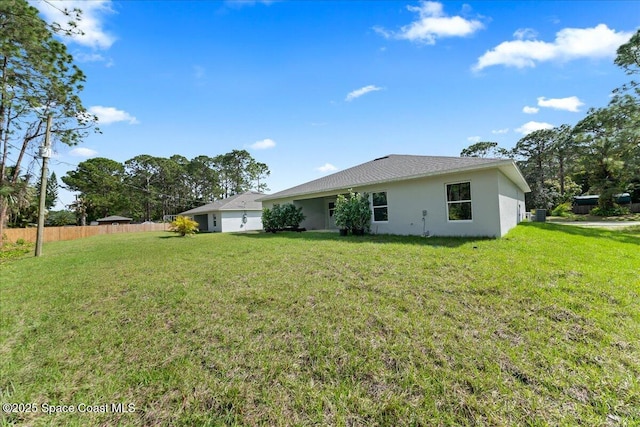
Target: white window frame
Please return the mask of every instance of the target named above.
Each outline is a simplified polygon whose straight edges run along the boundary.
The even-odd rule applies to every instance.
[[[471,180],[462,180],[458,181],[445,183],[444,187],[445,211],[447,222],[458,223],[469,223],[473,222],[473,207],[472,184]],[[448,186],[459,184],[466,184],[469,183],[469,191],[470,199],[464,200],[449,201],[448,196],[449,192],[448,190]],[[449,206],[452,204],[461,204],[464,203],[469,203],[471,210],[471,219],[450,219],[449,212]]]
[[[371,193],[371,197],[370,201],[372,213],[372,223],[388,223],[389,221],[389,201],[388,196],[389,194],[387,190],[380,190],[378,191],[372,191]],[[374,195],[375,193],[385,193],[386,203],[388,204],[384,205],[375,206],[373,205]],[[375,220],[375,208],[386,208],[387,214],[387,218],[386,220],[378,221]]]

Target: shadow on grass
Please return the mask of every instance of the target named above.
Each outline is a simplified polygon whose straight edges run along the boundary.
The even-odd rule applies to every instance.
[[[494,240],[495,239],[480,237],[432,237],[410,236],[403,236],[384,234],[370,234],[362,236],[340,236],[337,232],[315,231],[296,232],[288,231],[272,233],[261,232],[257,233],[233,233],[234,236],[263,240],[276,239],[283,239],[313,241],[333,241],[343,243],[360,244],[364,243],[387,244],[395,243],[428,246],[457,247],[465,244],[474,243],[482,241]]]
[[[560,232],[572,235],[581,236],[590,238],[607,239],[622,243],[626,243],[640,245],[640,233],[623,229],[615,230],[592,227],[584,227],[559,223],[550,223],[530,222],[528,223],[521,223],[521,226],[538,228],[541,229]]]

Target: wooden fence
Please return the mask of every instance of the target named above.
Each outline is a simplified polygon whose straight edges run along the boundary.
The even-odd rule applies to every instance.
[[[169,227],[169,223],[154,223],[150,224],[105,225],[87,226],[44,227],[44,234],[43,238],[44,242],[48,242],[64,240],[73,240],[101,234],[124,233],[151,231],[166,231]],[[35,243],[36,240],[37,228],[11,228],[3,230],[8,242],[15,242],[19,239],[29,242]]]

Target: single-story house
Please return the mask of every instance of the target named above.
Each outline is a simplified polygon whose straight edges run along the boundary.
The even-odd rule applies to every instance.
[[[192,217],[199,225],[200,232],[234,232],[256,230],[262,230],[262,204],[257,200],[265,194],[253,191],[249,191],[244,193],[228,197],[181,213],[180,215]]]
[[[119,216],[109,216],[95,220],[100,225],[112,225],[129,224],[132,222],[132,218],[130,218]]]
[[[337,195],[346,193],[350,190],[369,193],[372,211],[371,232],[403,235],[442,236],[502,236],[525,217],[524,195],[531,190],[513,160],[466,157],[448,157],[405,155],[388,155],[344,170],[261,198],[263,207],[269,208],[276,204],[292,203],[303,208],[303,212],[306,217],[301,226],[309,230],[320,229],[337,229],[333,217]]]

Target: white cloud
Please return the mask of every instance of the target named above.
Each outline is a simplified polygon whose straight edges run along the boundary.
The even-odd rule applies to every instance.
[[[484,26],[479,20],[469,20],[459,16],[447,16],[443,11],[443,7],[442,3],[429,1],[421,1],[419,6],[407,6],[407,9],[412,12],[418,13],[419,17],[416,21],[402,27],[396,32],[386,30],[380,27],[374,27],[374,30],[387,38],[391,38],[402,39],[431,45],[435,44],[436,39],[448,37],[462,37],[470,35],[484,27]]]
[[[517,40],[523,40],[534,39],[537,37],[538,33],[534,30],[530,28],[523,28],[516,30],[513,35]]]
[[[586,105],[575,96],[570,96],[572,97],[547,99],[544,97],[538,97],[538,106],[573,112],[579,112],[579,107]]]
[[[522,111],[527,114],[535,114],[539,112],[539,108],[535,107],[525,106]]]
[[[520,39],[504,42],[487,52],[479,58],[473,69],[477,71],[490,66],[499,65],[509,66],[518,68],[535,67],[537,63],[554,60],[559,61],[568,61],[581,58],[590,58],[594,59],[614,57],[618,47],[629,40],[633,33],[621,31],[617,32],[604,24],[600,24],[592,28],[566,28],[558,32],[553,42]]]
[[[251,145],[250,146],[251,149],[258,150],[269,149],[275,147],[276,145],[275,141],[272,140],[267,138],[263,140],[257,141]]]
[[[352,101],[352,100],[362,96],[370,92],[377,91],[383,89],[374,85],[369,85],[353,91],[348,94],[345,99],[347,101]]]
[[[474,143],[480,142],[482,138],[479,136],[469,136],[471,137],[467,137],[467,141]]]
[[[130,124],[139,124],[139,121],[133,116],[123,110],[119,110],[113,107],[96,106],[92,106],[87,110],[92,114],[97,115],[99,124],[109,124],[119,122],[127,122]]]
[[[81,18],[77,23],[77,29],[83,33],[65,38],[78,44],[96,49],[107,49],[115,42],[116,38],[103,29],[103,19],[106,14],[114,13],[111,0],[95,0],[91,1],[81,0],[70,0],[50,2],[32,0],[30,3],[38,9],[48,23],[57,22],[65,27],[70,18],[63,13],[65,9],[71,11],[76,8],[82,10]]]
[[[521,126],[520,128],[514,129],[518,132],[524,135],[527,135],[535,131],[543,129],[553,129],[554,125],[544,122],[529,121]]]
[[[504,134],[508,133],[509,129],[510,128],[503,128],[505,129],[491,130],[492,134]]]
[[[337,170],[337,167],[329,163],[325,163],[324,165],[317,168],[315,169],[318,171],[325,173],[335,171]]]
[[[102,55],[98,53],[97,53],[74,52],[73,57],[74,55],[74,59],[78,60],[80,62],[101,62],[106,61],[106,58]]]
[[[84,147],[78,147],[69,151],[69,155],[76,157],[80,157],[87,158],[96,156],[98,153],[97,151]]]

